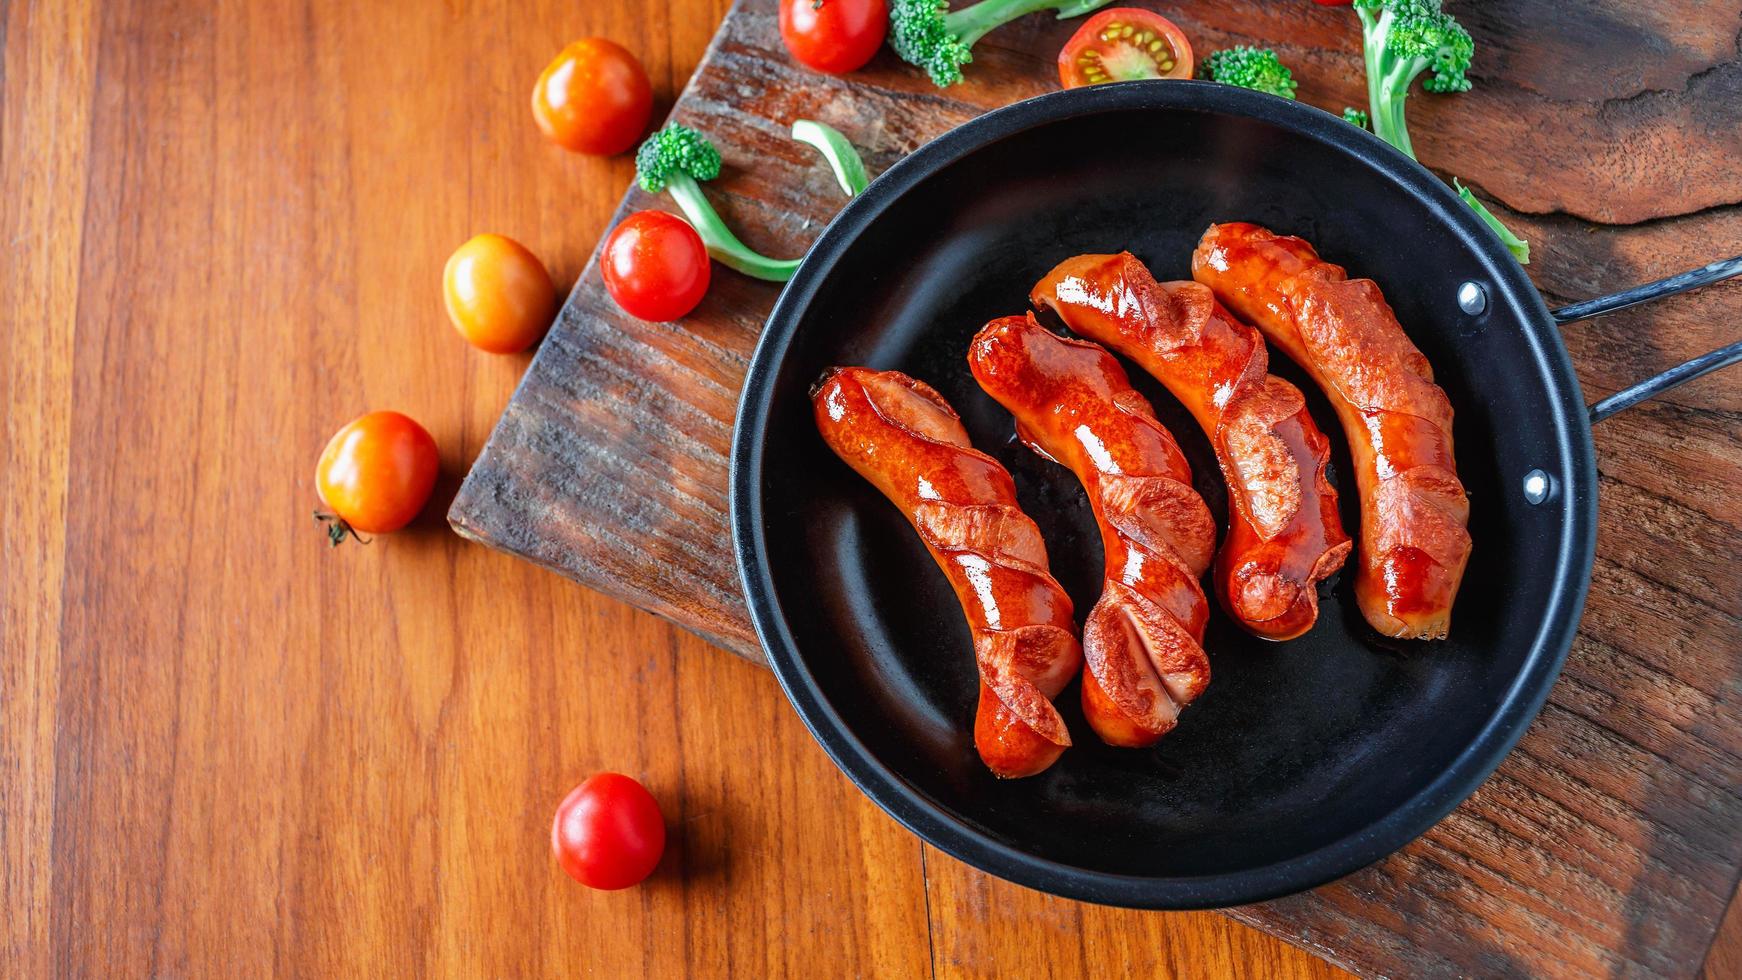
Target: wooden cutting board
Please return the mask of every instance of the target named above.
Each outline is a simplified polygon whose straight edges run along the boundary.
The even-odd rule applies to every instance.
[[[1230,913],[1364,974],[1693,974],[1701,963],[1742,871],[1742,448],[1737,438],[1742,386],[1735,374],[1718,375],[1598,427],[1602,519],[1592,593],[1577,643],[1549,703],[1517,750],[1475,796],[1402,853],[1326,888]],[[1736,7],[1685,0],[1659,3],[1517,1],[1451,5],[1479,43],[1472,93],[1411,98],[1411,129],[1425,165],[1472,185],[1535,249],[1531,273],[1553,306],[1742,252],[1742,76]],[[670,619],[740,656],[762,660],[740,594],[728,533],[727,456],[740,380],[778,288],[716,267],[714,287],[695,314],[678,324],[643,323],[618,312],[599,281],[594,256],[451,508],[456,530]],[[773,256],[799,255],[843,201],[816,153],[786,135],[793,118],[819,118],[861,146],[872,174],[981,111],[1055,89],[1054,55],[1074,25],[1031,16],[981,42],[965,83],[943,92],[886,52],[848,79],[826,77],[795,67],[778,41],[773,0],[740,0],[671,115],[711,135],[727,164],[706,192],[746,242]],[[1299,98],[1334,111],[1365,98],[1354,16],[1305,2],[1203,0],[1163,5],[1203,52],[1241,42],[1276,47],[1301,82]],[[1742,289],[1732,284],[1569,329],[1567,339],[1590,398],[1737,338]],[[620,212],[672,205],[631,188]]]

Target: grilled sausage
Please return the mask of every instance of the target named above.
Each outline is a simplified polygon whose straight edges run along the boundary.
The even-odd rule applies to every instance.
[[[994,459],[972,448],[956,413],[935,390],[899,372],[849,367],[832,370],[811,393],[817,426],[829,448],[902,510],[948,578],[968,619],[981,680],[974,739],[984,763],[999,777],[1026,777],[1048,768],[1071,743],[1065,724],[1052,702],[1082,663],[1070,599],[1048,571],[1045,547],[1036,524],[1018,508],[1012,477]]]
[[[1344,268],[1321,260],[1309,243],[1245,223],[1211,225],[1193,255],[1193,276],[1309,373],[1333,403],[1350,443],[1362,513],[1361,550],[1354,587],[1358,605],[1371,626],[1388,637],[1438,639],[1447,636],[1451,610],[1472,545],[1467,529],[1469,507],[1453,456],[1452,408],[1423,354],[1412,344],[1373,280],[1347,280]]]
[[[1303,395],[1293,385],[1268,373],[1267,351],[1259,332],[1233,318],[1202,285],[1192,282],[1158,283],[1143,264],[1130,254],[1078,256],[1061,263],[1032,290],[1033,304],[1054,310],[1072,330],[1128,356],[1161,381],[1191,412],[1210,439],[1230,492],[1229,532],[1217,556],[1214,582],[1225,609],[1251,633],[1273,640],[1291,639],[1307,632],[1318,616],[1317,583],[1340,568],[1352,546],[1338,516],[1336,492],[1324,475],[1330,445],[1306,411]]]
[[[1151,745],[1175,726],[1181,709],[1200,695],[1209,681],[1210,665],[1201,645],[1209,606],[1199,580],[1210,565],[1215,543],[1214,519],[1191,483],[1190,467],[1170,433],[1157,420],[1150,405],[1131,386],[1116,359],[1094,343],[1057,337],[1028,316],[997,319],[984,326],[970,346],[968,360],[979,385],[1015,416],[1018,434],[1032,450],[1072,469],[1087,491],[1105,548],[1105,577],[1102,595],[1087,618],[1082,639],[1086,666],[1081,699],[1089,723],[1107,744],[1132,747]]]

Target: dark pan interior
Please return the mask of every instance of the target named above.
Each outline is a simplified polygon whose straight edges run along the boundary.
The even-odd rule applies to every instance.
[[[870,203],[809,282],[796,284],[768,329],[782,349],[758,355],[755,400],[767,400],[760,443],[749,485],[759,519],[746,560],[752,603],[788,690],[838,760],[845,742],[880,766],[889,786],[865,788],[905,820],[917,809],[967,838],[1068,869],[1165,880],[1245,875],[1246,890],[1195,892],[1195,901],[1063,887],[1079,895],[1140,904],[1218,904],[1317,882],[1252,878],[1254,873],[1355,840],[1414,808],[1419,833],[1499,761],[1468,758],[1486,728],[1527,724],[1560,661],[1584,584],[1577,543],[1584,493],[1564,355],[1530,305],[1511,293],[1491,255],[1470,244],[1468,223],[1447,221],[1444,198],[1424,198],[1349,150],[1272,122],[1144,101],[1026,127],[944,165],[890,200]],[[1083,723],[1075,682],[1058,701],[1077,742],[1051,770],[1029,780],[997,781],[979,762],[970,739],[976,677],[965,623],[947,583],[897,510],[832,456],[813,429],[806,389],[828,365],[898,368],[937,387],[960,412],[976,444],[1008,466],[1081,618],[1099,596],[1102,552],[1085,497],[1070,471],[1037,458],[1013,439],[1011,418],[974,384],[964,359],[968,338],[989,318],[1024,311],[1026,290],[1058,260],[1077,253],[1130,249],[1164,279],[1189,277],[1189,252],[1208,222],[1242,219],[1306,237],[1328,258],[1378,281],[1456,407],[1456,450],[1473,508],[1474,553],[1447,642],[1414,645],[1379,638],[1358,615],[1346,573],[1325,585],[1320,623],[1304,638],[1276,645],[1245,635],[1217,608],[1206,638],[1214,679],[1175,732],[1149,751],[1106,748]],[[1190,457],[1198,488],[1223,519],[1227,497],[1207,441],[1181,406],[1139,369],[1126,367]],[[1273,370],[1306,390],[1312,415],[1339,447],[1332,463],[1350,533],[1360,525],[1341,429],[1325,400],[1294,366],[1273,352]],[[1558,496],[1538,507],[1523,500],[1520,480],[1534,466],[1554,474]],[[1454,296],[1465,279],[1490,285],[1490,311],[1476,317],[1461,313]],[[1060,890],[980,852],[969,859],[1011,877]],[[1317,865],[1318,881],[1384,853],[1354,848],[1365,860]],[[1484,766],[1447,800],[1448,772]],[[1538,691],[1514,690],[1535,663]],[[1524,698],[1528,713],[1501,719]]]

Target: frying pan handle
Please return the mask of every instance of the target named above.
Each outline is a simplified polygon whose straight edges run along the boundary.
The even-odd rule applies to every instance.
[[[1662,279],[1617,293],[1551,310],[1550,315],[1557,324],[1573,323],[1722,281],[1742,274],[1742,255],[1718,261],[1700,268]]]
[[[1719,282],[1742,274],[1742,255],[1620,292],[1552,310],[1549,314],[1558,325],[1572,323]],[[1638,403],[1712,372],[1742,361],[1742,342],[1737,342],[1693,359],[1633,385],[1590,406],[1590,421],[1594,424]]]
[[[1634,405],[1683,384],[1725,367],[1742,362],[1742,340],[1688,361],[1629,387],[1589,406],[1590,421],[1594,424]]]

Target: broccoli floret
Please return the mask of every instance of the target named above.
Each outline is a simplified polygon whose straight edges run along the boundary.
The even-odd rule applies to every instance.
[[[1369,115],[1367,111],[1351,107],[1345,107],[1342,114],[1342,118],[1351,124],[1364,129],[1369,128]]]
[[[1454,93],[1468,91],[1472,84],[1467,74],[1474,54],[1474,43],[1468,32],[1441,7],[1441,0],[1352,0],[1363,30],[1363,52],[1367,75],[1371,131],[1414,159],[1405,113],[1406,103],[1413,81],[1427,72],[1421,83],[1425,92]],[[1490,226],[1523,265],[1529,262],[1528,243],[1517,237],[1465,189],[1460,189],[1460,196]],[[1354,110],[1345,110],[1344,118],[1355,123]]]
[[[1353,5],[1363,27],[1363,48],[1368,84],[1370,117],[1374,133],[1414,158],[1405,117],[1405,103],[1414,80],[1425,72],[1432,73],[1423,83],[1424,90],[1435,92],[1463,92],[1472,86],[1466,74],[1474,52],[1474,42],[1466,30],[1441,9],[1440,0],[1355,0]]]
[[[1297,85],[1289,69],[1283,65],[1274,51],[1247,46],[1238,46],[1210,53],[1200,65],[1201,77],[1220,83],[1243,87],[1293,100]]]
[[[1106,5],[1112,0],[982,0],[960,10],[949,11],[945,0],[891,0],[888,39],[892,48],[903,60],[926,70],[934,84],[945,87],[962,81],[961,66],[971,62],[971,47],[987,33],[1023,15],[1046,9],[1057,9],[1059,20],[1079,16]]]
[[[707,138],[692,128],[673,123],[653,134],[638,149],[635,160],[638,184],[649,193],[660,193],[679,175],[694,181],[712,180],[720,174],[722,163],[720,154]]]

